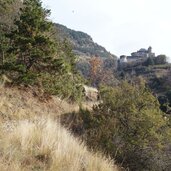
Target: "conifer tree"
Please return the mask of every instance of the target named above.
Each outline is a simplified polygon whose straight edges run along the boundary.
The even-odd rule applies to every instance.
[[[60,95],[65,98],[70,98],[74,99],[81,98],[82,94],[82,85],[81,87],[82,80],[80,76],[76,73],[75,66],[76,59],[69,44],[65,40],[62,44],[62,42],[51,38],[53,35],[53,23],[48,20],[48,16],[50,15],[50,10],[43,8],[41,0],[23,0],[22,7],[19,11],[19,17],[14,21],[14,25],[13,30],[6,36],[11,40],[9,49],[8,47],[9,58],[2,67],[9,77],[13,81],[14,85],[17,84],[37,86],[42,89],[45,93],[52,94],[56,94]]]
[[[24,0],[23,3],[23,8],[20,9],[20,17],[13,23],[18,27],[8,36],[11,38],[12,42],[12,46],[11,51],[15,54],[16,58],[16,63],[23,66],[25,71],[27,72],[29,70],[34,66],[34,68],[39,67],[44,63],[47,63],[48,60],[52,58],[52,55],[54,51],[54,43],[51,39],[49,33],[52,27],[52,23],[46,18],[50,15],[50,10],[44,9],[42,6],[42,2],[39,0]]]
[[[8,47],[8,42],[7,38],[5,34],[9,31],[9,27],[11,23],[9,20],[12,18],[10,17],[9,16],[10,12],[8,11],[11,11],[11,4],[15,1],[13,0],[0,0],[0,65],[2,66],[4,62],[4,59],[5,53]]]

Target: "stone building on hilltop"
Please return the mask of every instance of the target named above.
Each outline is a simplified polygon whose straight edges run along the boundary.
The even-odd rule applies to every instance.
[[[139,62],[144,61],[148,58],[151,57],[155,57],[155,53],[152,52],[152,48],[151,46],[147,49],[143,49],[143,48],[139,50],[136,52],[131,53],[131,56],[126,56],[124,55],[120,56],[119,63],[122,64],[134,62]]]

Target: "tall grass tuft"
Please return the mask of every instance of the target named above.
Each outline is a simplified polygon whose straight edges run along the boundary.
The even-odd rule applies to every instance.
[[[31,170],[36,171],[98,171],[117,171],[117,168],[113,164],[113,162],[109,159],[104,158],[101,154],[93,153],[87,150],[84,144],[74,137],[65,129],[53,120],[43,117],[41,118],[36,118],[31,121],[27,120],[23,120],[15,122],[15,124],[11,123],[13,129],[9,130],[3,129],[3,125],[1,123],[0,138],[0,171],[29,171]]]

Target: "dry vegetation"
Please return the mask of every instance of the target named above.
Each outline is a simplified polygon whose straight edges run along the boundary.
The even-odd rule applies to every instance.
[[[56,97],[51,97],[48,101],[42,98],[42,97],[38,91],[29,89],[7,88],[1,88],[0,91],[0,114],[1,118],[6,119],[26,119],[31,118],[35,116],[48,116],[55,117],[64,113],[70,112],[70,110],[75,111],[73,110],[78,110],[78,105],[72,104],[70,104],[65,101],[63,101]]]
[[[89,151],[84,144],[70,134],[69,131],[61,127],[59,123],[55,120],[56,116],[68,111],[67,110],[71,107],[68,103],[61,102],[58,98],[53,98],[47,102],[40,102],[37,98],[33,98],[33,91],[25,91],[16,89],[2,88],[0,90],[0,152],[0,171],[31,171],[29,170],[37,171],[82,171],[80,170],[89,171],[116,171],[119,169],[114,165],[112,160],[104,158],[101,154],[92,152]],[[65,111],[65,104],[67,109]]]

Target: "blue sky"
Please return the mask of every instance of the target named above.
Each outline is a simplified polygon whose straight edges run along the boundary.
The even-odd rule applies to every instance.
[[[103,46],[109,51],[114,54],[118,56],[125,54],[125,55],[129,55],[131,52],[139,50],[141,48],[148,48],[148,46],[153,46],[153,51],[157,54],[165,54],[171,57],[171,9],[170,11],[171,4],[171,0],[42,0],[44,7],[51,9],[52,14],[50,18],[55,22],[62,24],[72,29],[88,33],[92,37],[94,41]]]

